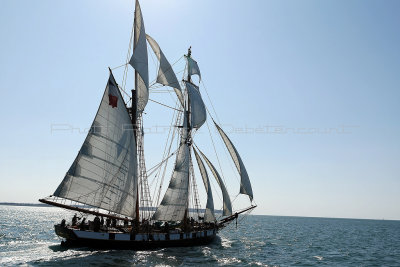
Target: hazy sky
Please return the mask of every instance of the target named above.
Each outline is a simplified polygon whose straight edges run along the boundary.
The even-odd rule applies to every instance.
[[[171,62],[180,58],[192,45],[194,58],[199,62],[204,82],[217,112],[219,121],[236,145],[245,163],[253,185],[255,201],[259,206],[254,213],[259,214],[309,216],[400,219],[400,31],[400,1],[275,1],[259,0],[191,1],[142,0],[141,4],[147,33],[156,39]],[[85,130],[92,122],[108,78],[108,66],[115,67],[125,63],[133,17],[133,0],[106,1],[102,0],[47,1],[0,0],[0,90],[1,94],[0,169],[0,201],[31,202],[53,193],[78,152],[85,136],[76,129]],[[159,159],[160,146],[150,140],[162,139],[166,133],[147,134],[146,153],[150,166]],[[153,104],[148,104],[149,132],[157,125],[169,125],[169,117]],[[226,176],[232,196],[238,192],[237,179]],[[207,129],[203,128],[199,138],[199,145],[206,146]],[[222,165],[229,167],[227,154],[222,151]],[[77,128],[71,131],[52,131],[55,127]],[[150,98],[162,100],[163,93]]]

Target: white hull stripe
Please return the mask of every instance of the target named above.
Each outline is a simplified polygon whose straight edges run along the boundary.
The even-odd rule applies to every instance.
[[[71,229],[75,234],[78,238],[85,239],[110,240],[125,241],[129,241],[133,240],[138,241],[164,241],[168,240],[167,234],[162,233],[144,234],[140,234],[132,235],[128,233],[108,233],[87,231],[83,231],[79,230]],[[215,230],[207,230],[199,232],[169,234],[169,241],[170,240],[176,240],[189,239],[209,237],[215,235]]]

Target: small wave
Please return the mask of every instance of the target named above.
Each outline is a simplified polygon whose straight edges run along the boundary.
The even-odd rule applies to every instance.
[[[322,256],[313,256],[313,258],[315,258],[320,261],[324,259],[323,258]]]
[[[259,262],[250,262],[249,265],[263,266],[268,267],[269,265]]]
[[[230,258],[221,258],[215,257],[215,258],[218,262],[219,263],[223,265],[228,265],[237,264],[243,262],[239,259],[234,257]]]
[[[232,246],[233,241],[230,240],[224,237],[221,237],[221,245],[225,248],[231,248]]]

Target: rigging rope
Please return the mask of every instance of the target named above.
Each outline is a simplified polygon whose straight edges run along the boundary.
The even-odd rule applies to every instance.
[[[158,182],[158,178],[156,184],[156,185],[154,189],[154,195],[156,194],[157,188],[158,188],[157,198],[154,198],[154,201],[153,206],[158,206],[159,201],[163,183],[165,178],[166,170],[168,162],[168,158],[165,158],[170,152],[174,138],[178,129],[177,127],[170,127],[167,139],[167,141],[165,144],[163,155],[163,158],[166,159],[166,163],[164,167],[163,173],[159,184]],[[179,115],[180,113],[175,110],[174,111],[171,123],[172,126],[174,123],[177,125],[178,122],[180,117]],[[158,168],[159,172],[156,175],[156,177],[159,177],[161,172],[161,168]],[[180,105],[179,104],[177,98],[176,101],[176,106]],[[171,139],[170,143],[168,141],[170,137],[171,135]],[[168,144],[169,143],[169,147],[167,148]],[[171,134],[171,130],[172,132],[172,137]]]
[[[232,161],[232,156],[228,155],[228,149],[226,145],[224,144],[220,144],[224,148],[222,148],[225,153],[225,155],[228,159],[228,161],[233,172],[237,181],[241,184],[240,177],[240,175],[238,171],[233,165]],[[210,116],[213,120],[213,118],[208,108],[206,107],[207,112]],[[222,135],[221,137],[219,133],[219,135],[221,138],[222,140]]]
[[[130,58],[131,50],[133,47],[134,31],[135,24],[133,19],[132,26],[131,34],[130,39],[130,40],[127,53],[125,67],[123,74],[122,85],[122,87],[125,91],[127,78],[128,72],[128,66]]]
[[[163,160],[151,168],[147,170],[147,176],[150,176],[163,165],[165,161],[166,161],[171,157],[178,151],[176,150]]]
[[[169,108],[175,110],[179,112],[183,112],[183,111],[172,107],[159,102],[151,99],[148,99],[151,101],[158,104]]]
[[[128,63],[124,63],[126,64],[123,64],[119,66],[112,68],[110,69],[113,70],[114,70],[124,66],[128,65]]]

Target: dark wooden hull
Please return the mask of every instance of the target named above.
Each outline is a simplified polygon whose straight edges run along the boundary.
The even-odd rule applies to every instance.
[[[96,248],[119,249],[142,250],[148,250],[169,247],[185,247],[205,245],[211,243],[216,237],[216,229],[192,232],[188,233],[172,233],[168,234],[162,233],[142,234],[110,233],[102,232],[82,231],[55,224],[55,231],[57,235],[65,239],[61,245],[78,247],[82,246]]]

